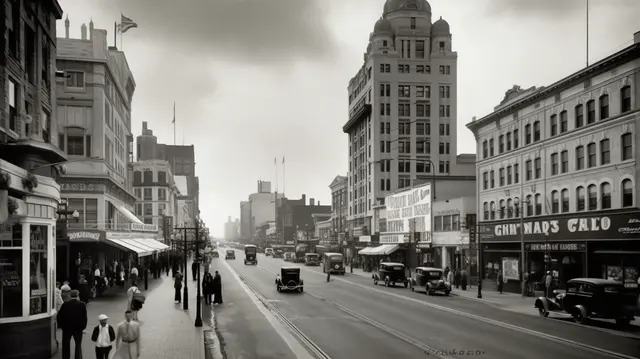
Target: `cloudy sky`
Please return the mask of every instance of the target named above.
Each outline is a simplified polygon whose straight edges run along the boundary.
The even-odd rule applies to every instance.
[[[213,229],[213,234],[221,236],[227,216],[239,217],[239,202],[257,189],[256,180],[275,180],[274,157],[286,158],[286,195],[292,199],[304,194],[330,204],[329,184],[335,176],[347,173],[347,137],[340,129],[347,120],[347,83],[361,66],[369,35],[376,20],[382,15],[383,0],[58,0],[71,23],[71,37],[79,37],[81,24],[93,20],[96,28],[108,29],[108,39],[113,42],[113,25],[123,12],[140,26],[125,33],[122,45],[137,83],[133,104],[133,136],[140,135],[142,121],[147,121],[161,142],[173,143],[172,106],[177,103],[177,144],[196,144],[196,173],[200,177],[202,219]],[[460,153],[475,153],[474,137],[464,126],[473,117],[487,115],[515,83],[523,87],[547,85],[585,66],[585,0],[431,0],[433,22],[441,16],[451,25],[454,50],[458,52],[458,136]],[[633,33],[640,30],[640,0],[590,0],[590,61],[595,61],[632,43]],[[58,36],[64,36],[64,23],[59,21]],[[279,190],[284,190],[280,167]]]

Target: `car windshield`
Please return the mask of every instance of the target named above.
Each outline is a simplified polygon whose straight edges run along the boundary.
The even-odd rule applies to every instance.
[[[442,276],[442,272],[436,271],[425,271],[425,276],[429,279],[440,279]]]

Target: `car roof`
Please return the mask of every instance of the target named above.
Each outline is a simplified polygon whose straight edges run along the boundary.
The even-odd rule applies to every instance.
[[[281,267],[281,270],[293,270],[300,271],[300,268],[299,267],[289,266],[285,266]]]
[[[598,285],[617,285],[621,286],[624,284],[622,283],[614,280],[597,278],[574,278],[570,280],[569,279],[568,283],[575,283],[577,282],[582,283],[586,283]]]
[[[243,246],[246,248],[257,247],[255,245],[247,245]]]
[[[443,272],[443,270],[439,268],[431,267],[418,267],[415,269],[420,269],[424,271],[438,271]]]
[[[342,253],[332,252],[327,252],[324,254],[328,256],[335,255],[343,255]]]
[[[310,255],[316,256],[319,254],[317,253],[305,253],[305,256]]]
[[[379,264],[390,266],[404,266],[404,264],[396,262],[382,262]]]

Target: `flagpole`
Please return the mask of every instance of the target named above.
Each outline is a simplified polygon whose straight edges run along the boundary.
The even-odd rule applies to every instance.
[[[589,60],[588,55],[589,57],[589,0],[586,0],[586,65],[588,68],[589,64]]]
[[[282,160],[283,168],[283,190],[282,192],[284,198],[286,191],[285,193],[286,188],[285,183],[286,178],[285,165],[285,158],[283,155],[283,162]]]
[[[117,21],[114,21],[114,48],[117,48]]]
[[[173,126],[174,134],[173,132],[174,142],[174,147],[176,144],[176,124],[175,107],[175,102],[174,100],[173,115]]]
[[[278,172],[277,161],[277,157],[274,157],[275,175],[276,184],[275,185],[275,191],[277,194],[278,190],[278,183],[279,185],[278,178]]]

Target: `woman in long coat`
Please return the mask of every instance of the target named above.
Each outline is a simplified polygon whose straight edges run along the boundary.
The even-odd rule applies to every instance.
[[[214,304],[221,304],[223,303],[221,286],[221,278],[217,270],[213,279],[213,288],[214,300]]]
[[[180,291],[182,287],[182,281],[183,277],[181,273],[178,271],[176,271],[175,274],[174,284],[175,292],[174,300],[178,303],[181,303],[181,295]]]
[[[210,272],[206,272],[204,278],[203,277],[202,287],[204,295],[205,300],[205,304],[208,305],[212,303],[212,296],[214,293],[214,279]]]

